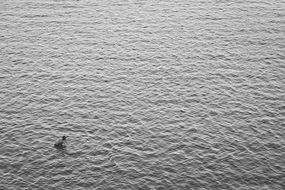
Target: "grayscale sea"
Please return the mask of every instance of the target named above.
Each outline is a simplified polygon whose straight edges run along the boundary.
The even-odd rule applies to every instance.
[[[0,190],[7,190],[280,190],[285,190],[285,0],[279,0],[6,0],[0,0]],[[63,135],[67,135],[66,148],[57,150],[54,145]]]

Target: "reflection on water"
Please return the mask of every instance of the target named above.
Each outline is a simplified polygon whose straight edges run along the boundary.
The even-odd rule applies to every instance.
[[[284,189],[285,153],[284,118],[284,31],[283,12],[285,5],[283,1],[209,1],[179,0],[171,2],[163,1],[89,1],[17,0],[0,2],[0,61],[0,138],[0,189],[154,189],[158,190],[195,189]],[[68,136],[66,149],[56,149],[53,144],[64,135]]]

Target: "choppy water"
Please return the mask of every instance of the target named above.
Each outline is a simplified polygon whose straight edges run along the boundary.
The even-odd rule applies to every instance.
[[[174,1],[150,0],[75,1],[71,0],[1,0],[0,5],[0,133],[0,189],[6,190],[27,189],[107,189],[153,190],[206,189],[285,189],[285,56],[285,2],[281,0],[240,1],[228,0],[178,0]],[[56,150],[52,145],[64,134],[68,135],[67,150]]]

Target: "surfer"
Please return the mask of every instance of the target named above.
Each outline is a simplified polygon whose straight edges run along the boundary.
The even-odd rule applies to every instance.
[[[58,149],[62,149],[66,147],[65,143],[67,136],[64,135],[63,137],[62,135],[62,139],[56,143],[55,142],[54,147]]]

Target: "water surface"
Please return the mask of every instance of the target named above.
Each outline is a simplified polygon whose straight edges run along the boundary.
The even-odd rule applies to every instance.
[[[259,1],[187,0],[166,1],[160,0],[102,0],[98,1],[84,0],[2,0],[0,4],[0,181],[0,189],[6,190],[27,189],[101,189],[160,190],[235,189],[278,190],[284,189],[285,157],[285,74],[284,56],[285,4],[282,0]],[[68,135],[67,149],[58,151],[52,146],[63,134]]]

